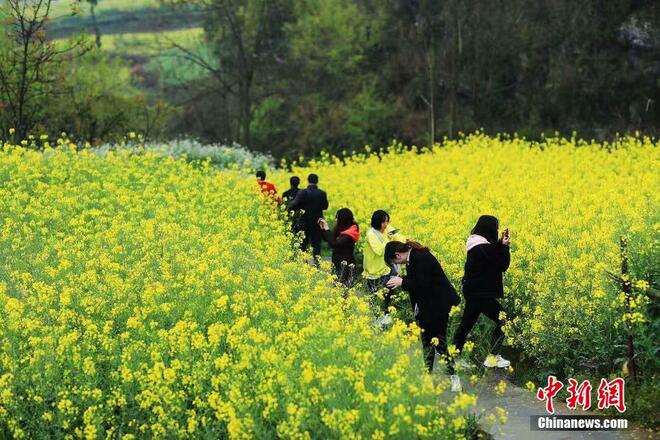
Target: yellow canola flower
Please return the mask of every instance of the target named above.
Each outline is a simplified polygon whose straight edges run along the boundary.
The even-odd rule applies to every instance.
[[[423,366],[418,328],[397,320],[386,334],[372,327],[370,306],[365,299],[337,288],[329,274],[305,263],[294,249],[283,218],[259,197],[254,180],[235,170],[217,170],[149,154],[132,155],[119,151],[102,156],[63,141],[43,153],[8,144],[0,153],[0,181],[13,183],[0,187],[0,251],[13,257],[0,259],[0,341],[0,426],[13,438],[49,437],[80,438],[142,438],[259,437],[322,438],[461,438],[462,426],[449,423],[447,406],[437,404],[438,390]],[[456,407],[456,417],[466,416],[468,408]]]
[[[465,240],[481,214],[492,214],[500,219],[500,230],[507,227],[512,234],[511,265],[504,277],[505,294],[502,303],[506,312],[505,340],[551,370],[579,364],[581,358],[606,363],[614,356],[611,325],[647,325],[645,302],[636,298],[628,311],[624,295],[615,304],[621,285],[613,282],[606,272],[617,274],[621,267],[619,240],[623,237],[628,244],[629,259],[638,266],[628,280],[653,272],[660,218],[659,200],[660,188],[660,150],[657,142],[647,137],[625,137],[610,143],[598,143],[572,139],[550,138],[542,142],[531,142],[517,137],[497,138],[476,134],[457,140],[444,142],[431,148],[409,150],[398,144],[379,150],[379,155],[360,152],[346,158],[340,166],[333,157],[326,157],[278,174],[273,178],[278,187],[286,188],[291,174],[303,176],[313,172],[320,176],[319,186],[327,191],[330,204],[326,217],[332,219],[338,209],[348,207],[354,212],[362,235],[356,246],[363,247],[371,215],[378,208],[390,213],[392,223],[408,237],[428,246],[441,263],[451,282],[459,290],[466,255]],[[475,343],[475,352],[485,353],[490,339],[476,328],[470,337]],[[460,320],[460,306],[450,312],[449,335]],[[648,280],[632,281],[637,294],[647,296]]]

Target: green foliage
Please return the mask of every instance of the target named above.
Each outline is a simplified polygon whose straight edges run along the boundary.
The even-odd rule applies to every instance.
[[[128,132],[137,131],[148,137],[157,137],[161,135],[165,124],[172,113],[172,109],[164,103],[155,102],[150,104],[140,91],[131,85],[129,68],[125,62],[118,58],[113,58],[100,50],[94,50],[64,66],[59,75],[60,79],[59,86],[60,92],[43,104],[46,111],[42,123],[37,126],[37,132],[56,134],[63,131],[72,134],[77,139],[94,143],[119,139]]]
[[[518,132],[533,137],[557,131],[569,135],[575,130],[586,137],[605,138],[639,129],[652,133],[658,129],[660,93],[656,79],[657,64],[652,61],[660,48],[639,52],[622,33],[624,23],[648,22],[650,18],[631,19],[637,6],[623,0],[606,3],[591,0],[578,9],[568,0],[539,3],[526,0],[464,3],[459,1],[388,2],[293,0],[259,8],[262,2],[255,0],[232,12],[240,24],[243,47],[251,53],[250,62],[241,64],[241,55],[225,16],[209,16],[206,32],[213,36],[213,45],[224,81],[214,85],[218,96],[228,93],[233,96],[222,102],[231,121],[222,132],[205,133],[216,138],[239,138],[247,132],[234,127],[249,125],[250,147],[291,157],[318,153],[322,148],[337,152],[347,145],[371,144],[384,145],[394,136],[410,144],[426,145],[445,136],[455,138],[462,132],[483,129],[487,132]],[[240,96],[238,87],[227,87],[232,77],[249,79]],[[197,107],[200,114],[206,107],[195,102],[187,108]]]
[[[427,145],[446,136],[454,139],[462,132],[516,132],[531,138],[557,133],[602,139],[639,130],[651,134],[657,133],[660,116],[660,85],[657,78],[659,8],[648,2],[590,0],[577,9],[571,0],[536,2],[528,0],[462,2],[458,0],[379,2],[360,0],[294,0],[227,2],[220,0],[164,0],[157,9],[152,0],[142,0],[129,6],[124,0],[103,0],[95,8],[96,20],[88,16],[89,4],[81,3],[75,16],[69,15],[70,5],[59,3],[48,27],[51,38],[93,28],[101,34],[101,47],[130,60],[131,80],[146,95],[169,102],[180,111],[167,125],[168,136],[191,136],[208,142],[233,141],[280,156],[314,155],[323,149],[339,153],[346,145],[385,145],[394,137],[408,144]],[[204,37],[191,42],[190,34],[203,31]],[[169,39],[175,40],[182,48],[174,48]],[[198,31],[187,30],[193,23]]]

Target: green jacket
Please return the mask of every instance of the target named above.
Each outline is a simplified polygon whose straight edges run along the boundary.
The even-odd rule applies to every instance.
[[[396,230],[392,225],[388,225],[384,235],[372,227],[368,231],[366,235],[366,243],[363,250],[364,259],[363,262],[363,276],[368,279],[377,279],[390,273],[390,267],[384,262],[384,252],[386,244],[391,241],[400,241],[405,243],[406,237],[399,233],[391,234]]]

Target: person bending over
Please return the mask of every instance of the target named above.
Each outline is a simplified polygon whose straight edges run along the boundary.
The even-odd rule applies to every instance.
[[[451,307],[459,304],[460,300],[456,291],[447,277],[438,261],[427,248],[409,240],[406,244],[398,241],[390,241],[385,247],[384,259],[390,264],[403,264],[407,266],[407,274],[403,277],[395,276],[388,281],[387,286],[391,288],[400,287],[409,293],[410,301],[416,323],[422,330],[421,336],[425,363],[429,371],[432,371],[436,350],[444,358],[447,364],[447,371],[451,375],[452,391],[457,392],[461,390],[460,378],[454,372],[452,361],[448,354],[447,345],[447,329]]]

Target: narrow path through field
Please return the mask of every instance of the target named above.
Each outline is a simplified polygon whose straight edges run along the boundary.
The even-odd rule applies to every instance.
[[[478,396],[476,414],[491,414],[497,406],[507,411],[507,420],[504,425],[491,423],[485,417],[481,417],[480,422],[481,429],[491,434],[495,439],[510,440],[653,440],[660,439],[659,435],[640,429],[632,427],[624,431],[570,432],[531,431],[530,417],[534,415],[547,415],[544,402],[538,401],[531,392],[510,382],[508,375],[502,370],[496,368],[488,370],[476,384],[470,386],[467,373],[461,375],[464,392]],[[565,402],[555,400],[556,414],[574,415],[595,414],[591,412],[579,412],[567,410]],[[507,383],[505,391],[501,394],[497,394],[496,385],[503,380]],[[437,365],[437,358],[433,374],[441,377],[443,368]],[[369,294],[358,288],[358,295],[367,298]],[[449,397],[449,393],[440,399],[444,401]],[[327,257],[323,257],[327,262],[331,260]],[[419,353],[411,353],[411,357]]]

